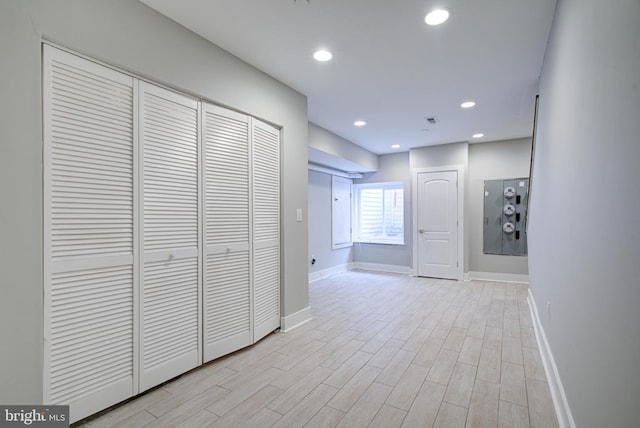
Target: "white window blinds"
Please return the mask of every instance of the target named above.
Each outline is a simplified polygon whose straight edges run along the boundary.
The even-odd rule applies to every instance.
[[[355,185],[356,201],[355,205],[356,211],[356,241],[361,242],[391,244],[404,244],[404,197],[402,183],[391,182],[393,183],[379,183]]]

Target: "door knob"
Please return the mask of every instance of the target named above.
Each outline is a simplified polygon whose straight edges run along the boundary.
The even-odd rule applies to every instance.
[[[419,233],[423,234],[425,232],[424,229],[419,229]]]

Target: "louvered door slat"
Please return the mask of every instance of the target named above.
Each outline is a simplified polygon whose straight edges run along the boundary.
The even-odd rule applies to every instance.
[[[253,118],[253,251],[254,273],[254,341],[258,340],[280,326],[280,144],[279,131],[271,126]]]
[[[239,349],[252,343],[250,254],[249,247],[250,225],[249,120],[247,116],[215,106],[205,104],[203,108],[204,196],[205,263],[204,282],[204,360],[208,361]]]
[[[145,259],[142,275],[141,359],[140,390],[145,390],[197,366],[199,362],[199,297],[198,154],[198,116],[197,103],[188,98],[149,84],[140,83],[142,164],[142,207],[143,229],[142,251]]]
[[[134,335],[134,131],[133,113],[135,97],[132,78],[76,56],[45,46],[43,78],[44,134],[44,261],[45,297],[45,403],[70,405],[71,422],[130,397],[134,392]]]

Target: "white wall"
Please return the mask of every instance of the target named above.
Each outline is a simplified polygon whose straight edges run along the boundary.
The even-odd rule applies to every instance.
[[[410,150],[410,169],[456,165],[465,165],[465,170],[468,165],[468,149],[469,143],[457,143],[416,148]]]
[[[640,194],[638,188],[640,180],[640,2],[636,0],[620,0],[613,2],[598,0],[559,0],[541,76],[539,113],[532,184],[529,238],[530,287],[577,427],[640,427]],[[550,316],[547,315],[546,303],[550,302]]]
[[[309,138],[309,147],[316,152],[319,159],[318,163],[333,167],[347,172],[360,171],[374,171],[378,170],[378,156],[355,144],[323,128],[310,122],[308,126]],[[339,162],[339,164],[332,164],[331,162]]]
[[[0,53],[3,58],[0,62],[0,161],[0,261],[0,403],[39,403],[42,399],[43,352],[42,243],[42,171],[40,61],[39,35],[33,28],[22,1],[0,1]]]
[[[378,172],[366,173],[364,179],[356,179],[353,183],[367,183],[391,181],[403,181],[405,188],[405,246],[354,243],[351,261],[411,267],[411,258],[413,233],[411,219],[411,168],[463,165],[466,173],[465,218],[466,271],[524,275],[528,273],[528,257],[486,255],[482,253],[483,180],[526,177],[529,173],[531,138],[472,144],[462,143],[424,147],[401,153],[378,156]],[[319,203],[318,198],[324,200],[330,193],[330,175],[321,180],[319,173],[315,173],[313,185],[310,172],[309,207],[311,228],[309,232],[310,242],[310,254],[323,254],[322,258],[318,257],[318,266],[311,267],[312,272],[347,263],[345,254],[326,251],[326,241],[330,247],[330,226],[329,220],[323,221],[312,211],[330,213],[330,201]],[[310,135],[321,135],[322,128],[310,124]],[[332,144],[339,146],[343,141],[333,139]],[[312,133],[311,128],[319,128]]]
[[[483,251],[484,180],[504,179],[528,177],[529,173],[531,146],[531,137],[522,139],[488,142],[469,145],[469,177],[467,190],[468,194],[466,212],[469,237],[469,270],[476,272],[502,273],[524,275],[528,275],[528,257],[484,254]]]
[[[366,178],[354,180],[354,183],[402,182],[404,189],[404,221],[405,245],[370,244],[360,243],[354,243],[354,262],[359,262],[409,267],[411,263],[412,233],[411,220],[411,181],[409,165],[409,152],[390,154],[379,156],[379,168],[377,172],[372,174],[366,174]]]
[[[310,274],[346,264],[353,261],[353,247],[343,248],[332,250],[332,192],[332,175],[320,172],[308,170],[308,213],[309,231],[309,270]],[[312,257],[316,257],[316,264],[311,266],[310,261]]]
[[[305,97],[134,0],[3,0],[0,4],[0,78],[2,93],[0,123],[2,134],[0,158],[0,276],[2,295],[0,299],[0,328],[2,347],[0,354],[0,403],[39,403],[42,399],[42,336],[42,196],[41,77],[41,37],[95,58],[181,90],[230,106],[282,126],[283,287],[282,315],[287,316],[308,307],[307,222],[296,222],[296,208],[307,208],[307,114]]]

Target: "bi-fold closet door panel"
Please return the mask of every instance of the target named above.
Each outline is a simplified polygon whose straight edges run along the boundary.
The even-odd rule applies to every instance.
[[[108,67],[49,46],[44,46],[43,77],[44,157],[44,403],[70,405],[73,422],[148,389],[208,361],[250,345],[280,326],[280,130],[249,116],[204,103],[135,78]]]
[[[200,341],[199,218],[198,135],[198,102],[187,97],[141,81],[139,101],[140,139],[140,214],[142,221],[140,245],[142,260],[140,272],[140,391],[145,390],[193,368],[201,363]]]
[[[250,202],[250,120],[248,116],[203,102],[202,110],[203,126],[204,236],[204,260],[203,293],[204,361],[209,361],[251,344],[253,340],[251,258],[250,238],[251,234]]]
[[[254,324],[254,343],[280,326],[280,134],[279,130],[268,124],[252,118],[252,142],[253,208],[252,212],[253,224]]]
[[[136,135],[134,78],[48,46],[44,46],[43,58],[44,200],[44,403],[71,405],[71,420],[77,420],[129,397],[136,392],[136,356],[135,329],[137,261],[135,184]]]
[[[208,361],[254,343],[280,326],[280,139],[279,130],[252,117],[203,102],[204,227],[205,233],[203,320],[204,324],[204,360]]]

